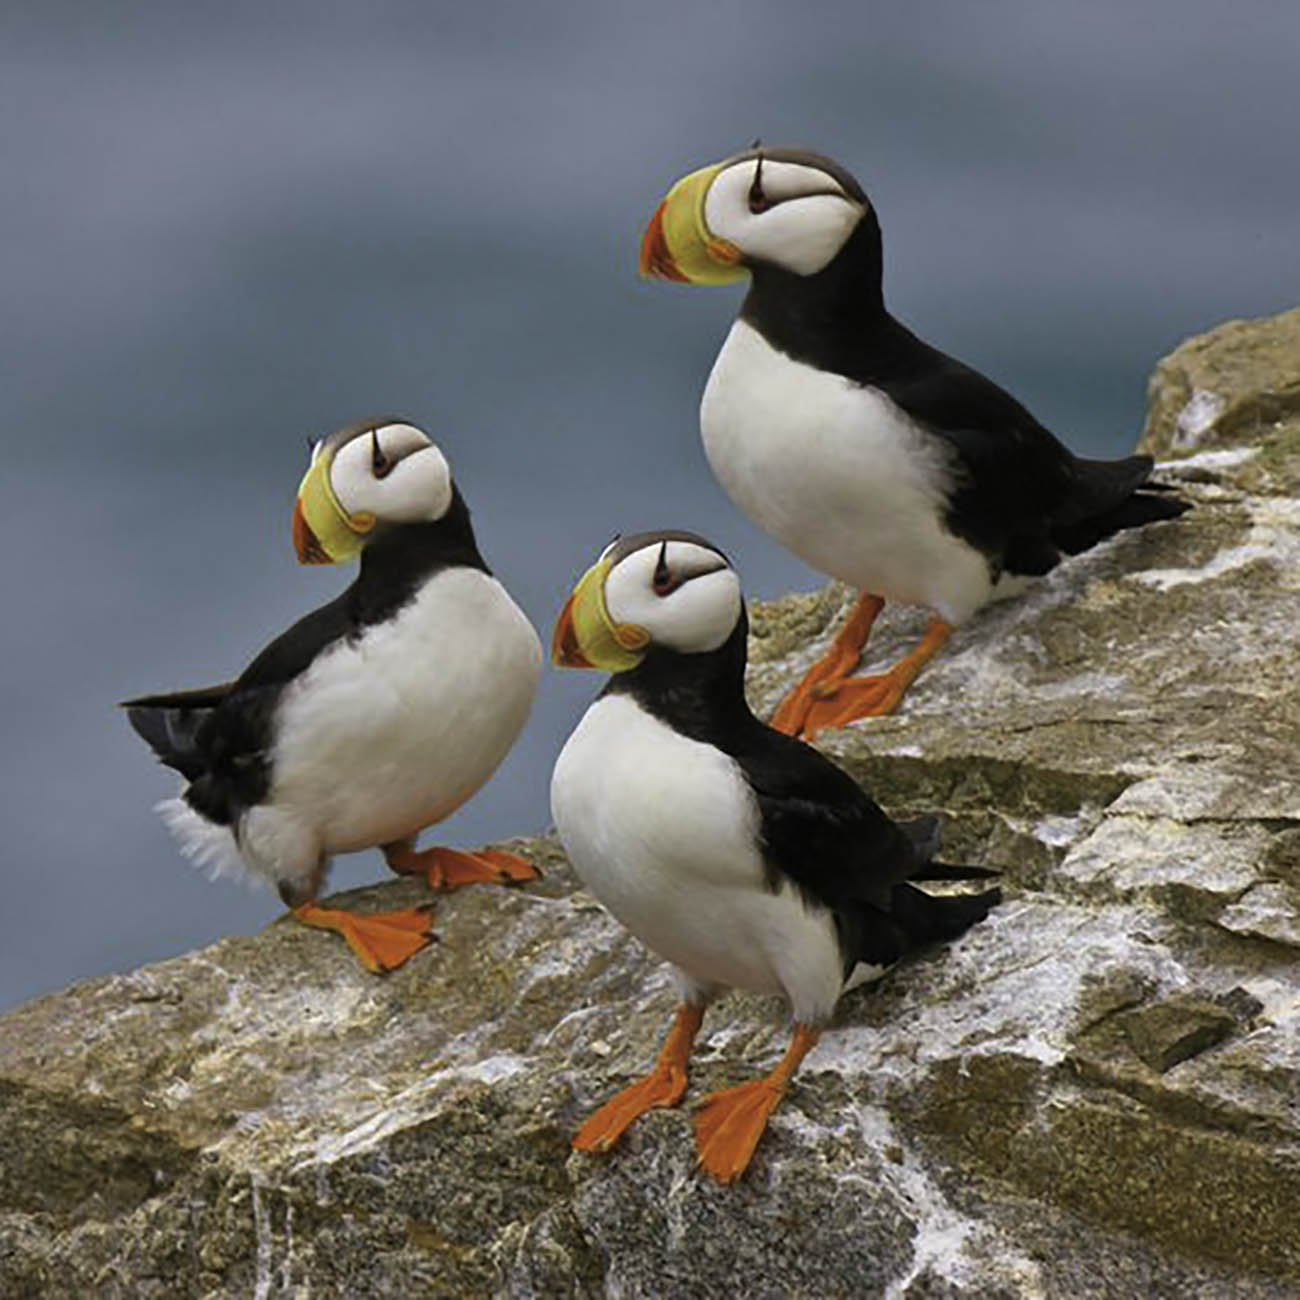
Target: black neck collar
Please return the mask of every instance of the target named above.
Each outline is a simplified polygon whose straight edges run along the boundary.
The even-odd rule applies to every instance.
[[[611,676],[601,695],[630,695],[648,712],[678,732],[693,739],[709,742],[728,752],[753,728],[762,726],[750,711],[744,693],[748,624],[743,604],[740,617],[728,640],[716,650],[688,655],[658,647],[652,648],[637,668]]]
[[[740,318],[758,330],[769,343],[791,357],[837,373],[851,374],[860,369],[859,355],[864,342],[895,325],[883,302],[881,230],[873,209],[869,207],[836,257],[816,275],[804,276],[770,264],[758,263],[752,267],[752,286],[741,307]]]
[[[396,525],[381,528],[361,552],[360,572],[351,590],[356,620],[363,625],[381,621],[409,600],[424,582],[444,568],[467,567],[490,573],[477,545],[467,507],[457,487],[453,484],[451,505],[443,517],[434,522]]]

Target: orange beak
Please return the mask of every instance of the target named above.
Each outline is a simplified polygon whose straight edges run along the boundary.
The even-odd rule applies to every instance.
[[[639,269],[641,276],[661,278],[689,283],[689,277],[683,273],[675,260],[669,247],[664,229],[664,216],[668,200],[664,199],[658,206],[643,236],[640,256]]]
[[[643,236],[639,266],[642,275],[695,284],[716,285],[742,280],[748,275],[740,249],[729,241],[714,235],[708,227],[705,210],[710,187],[725,164],[714,164],[691,173],[677,181],[657,208]]]
[[[554,628],[551,651],[553,664],[561,667],[590,668],[596,667],[582,653],[577,636],[573,610],[577,592],[568,597]]]
[[[296,501],[292,518],[292,537],[299,562],[303,564],[330,564],[334,563],[308,524],[300,501]]]

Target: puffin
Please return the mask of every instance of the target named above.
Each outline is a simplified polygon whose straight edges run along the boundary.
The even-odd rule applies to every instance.
[[[646,276],[710,286],[749,278],[748,291],[708,378],[699,410],[706,459],[729,497],[752,520],[811,567],[858,590],[859,598],[829,649],[780,704],[771,721],[781,730],[810,738],[821,728],[894,711],[917,675],[959,625],[990,600],[1015,594],[1029,581],[1120,530],[1175,517],[1189,504],[1150,481],[1154,461],[1143,454],[1105,461],[1076,456],[1018,401],[984,375],[924,342],[889,313],[882,292],[882,231],[867,193],[842,165],[813,151],[757,146],[678,179],[656,209],[642,240],[640,270]],[[853,676],[872,626],[886,600],[926,606],[933,617],[916,647],[883,674]]]
[[[744,695],[748,622],[737,575],[722,552],[696,533],[671,530],[616,538],[577,584],[553,630],[552,658],[558,666],[597,668],[612,674],[565,744],[552,771],[553,822],[578,876],[615,918],[673,967],[680,1005],[651,1073],[605,1102],[578,1130],[571,1145],[585,1152],[605,1152],[647,1109],[675,1105],[686,1091],[688,1059],[708,1002],[729,987],[785,996],[794,1018],[790,1046],[770,1073],[704,1098],[694,1120],[698,1166],[723,1183],[743,1173],[792,1075],[817,1041],[844,990],[880,977],[905,954],[926,944],[956,939],[1001,900],[998,889],[942,894],[927,893],[922,882],[983,880],[998,873],[983,867],[948,865],[934,860],[938,839],[936,819],[896,823],[842,770],[812,746],[766,725],[751,712]]]
[[[162,763],[178,771],[184,787],[157,807],[183,854],[216,874],[235,874],[271,883],[299,922],[340,933],[368,971],[394,970],[430,942],[432,917],[427,907],[362,915],[316,903],[333,854],[378,846],[394,872],[423,875],[434,889],[482,881],[521,882],[539,874],[525,859],[502,851],[415,847],[417,833],[445,818],[483,786],[510,750],[528,719],[540,673],[543,650],[536,631],[480,554],[467,508],[443,452],[425,432],[403,417],[388,416],[349,425],[316,442],[296,499],[291,532],[300,562],[324,565],[361,557],[357,578],[342,594],[298,621],[264,648],[235,680],[212,687],[142,696],[123,702],[130,723]]]

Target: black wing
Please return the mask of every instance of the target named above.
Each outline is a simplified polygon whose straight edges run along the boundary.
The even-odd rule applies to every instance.
[[[132,727],[150,747],[161,762],[175,769],[189,781],[194,781],[206,771],[208,764],[199,736],[204,724],[233,689],[234,682],[211,687],[139,697],[122,702]]]
[[[1014,397],[978,372],[916,338],[894,321],[882,347],[888,358],[883,377],[874,381],[916,421],[946,442],[960,471],[949,505],[948,527],[972,545],[1019,573],[1043,573],[1055,565],[1061,552],[1078,553],[1119,529],[1177,515],[1188,507],[1180,499],[1141,491],[1154,466],[1150,456],[1136,455],[1114,460],[1077,458]]]
[[[764,855],[770,871],[790,879],[809,897],[832,908],[863,900],[887,909],[893,884],[907,879],[924,861],[912,839],[849,776],[812,747],[763,726],[753,742],[735,755],[759,804]]]
[[[163,763],[175,769],[190,783],[184,797],[198,812],[221,825],[234,824],[243,810],[261,801],[269,786],[274,713],[282,691],[326,648],[353,633],[350,591],[304,617],[263,649],[235,682],[201,689],[137,697],[124,703],[130,723]]]
[[[950,504],[950,525],[957,534],[986,552],[1000,552],[1008,538],[1019,533],[1046,533],[1047,523],[1068,499],[1075,476],[1075,456],[1016,399],[985,376],[918,339],[895,323],[904,338],[893,341],[894,360],[878,384],[908,415],[947,444],[960,473]]]
[[[917,946],[956,937],[985,915],[1002,897],[996,888],[978,894],[930,895],[909,882],[919,880],[975,880],[998,874],[987,869],[934,862],[931,856],[938,846],[935,819],[896,824],[848,775],[811,747],[764,727],[764,734],[736,755],[760,808],[764,857],[774,885],[785,876],[809,898],[829,908],[835,916],[845,974],[860,962],[886,967]]]

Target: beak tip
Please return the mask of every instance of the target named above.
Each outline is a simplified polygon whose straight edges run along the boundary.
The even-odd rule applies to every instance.
[[[686,279],[679,269],[671,251],[664,228],[664,219],[668,202],[665,198],[658,206],[645,231],[642,239],[639,259],[639,273],[642,278],[659,278],[682,281]]]
[[[295,504],[292,522],[292,538],[299,563],[306,565],[327,565],[333,563],[332,557],[328,554],[308,523],[299,500]]]
[[[577,636],[577,625],[573,619],[573,607],[578,594],[574,591],[564,603],[564,607],[555,623],[555,632],[551,634],[551,662],[557,668],[594,668],[595,664],[582,653],[582,646]]]

